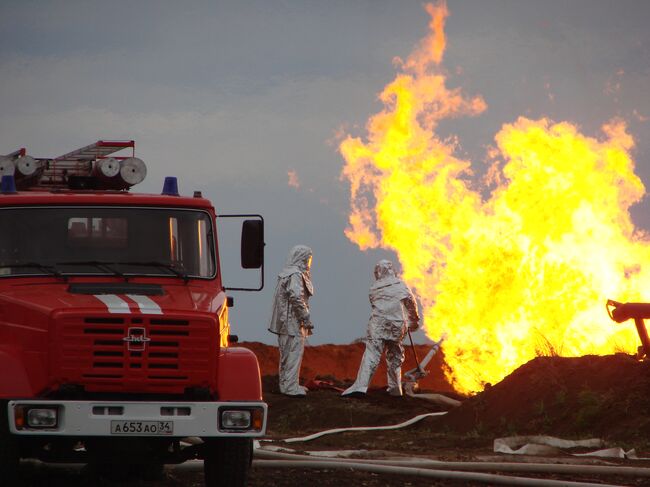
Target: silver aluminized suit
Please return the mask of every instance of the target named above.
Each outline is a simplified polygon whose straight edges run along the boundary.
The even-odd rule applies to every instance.
[[[313,327],[310,320],[310,314],[308,301],[314,292],[310,274],[312,251],[309,247],[302,245],[297,245],[290,250],[285,266],[279,274],[275,290],[272,312],[268,330],[278,335],[279,357],[279,387],[281,393],[293,396],[305,396],[307,389],[299,385],[299,377],[306,336],[312,334]]]
[[[415,299],[407,285],[396,276],[391,262],[387,260],[381,260],[375,266],[374,275],[376,280],[370,289],[369,296],[372,309],[367,329],[366,346],[356,380],[353,385],[344,391],[341,395],[347,395],[355,393],[366,393],[371,380],[379,364],[382,353],[386,348],[386,356],[388,392],[392,395],[402,396],[401,375],[401,367],[405,357],[402,341],[407,331],[407,325],[411,331],[419,329],[419,316]]]

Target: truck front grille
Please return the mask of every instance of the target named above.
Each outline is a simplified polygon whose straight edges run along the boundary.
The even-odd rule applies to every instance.
[[[150,317],[140,315],[120,317],[82,316],[68,316],[58,321],[58,331],[55,335],[53,365],[63,383],[81,384],[89,391],[112,391],[121,390],[131,392],[181,392],[188,387],[198,386],[203,387],[210,386],[215,376],[217,349],[216,323],[208,318],[191,319]]]

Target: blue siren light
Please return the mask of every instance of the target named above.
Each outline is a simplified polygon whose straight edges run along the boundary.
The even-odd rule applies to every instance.
[[[165,177],[162,193],[162,195],[179,196],[177,177]]]
[[[3,175],[1,179],[0,186],[0,193],[7,194],[13,194],[17,193],[16,189],[15,180],[13,175]]]

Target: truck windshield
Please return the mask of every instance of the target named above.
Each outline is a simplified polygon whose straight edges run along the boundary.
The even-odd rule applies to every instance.
[[[0,277],[24,275],[131,275],[206,278],[214,278],[216,273],[213,226],[209,212],[204,211],[134,207],[31,207],[0,209]]]

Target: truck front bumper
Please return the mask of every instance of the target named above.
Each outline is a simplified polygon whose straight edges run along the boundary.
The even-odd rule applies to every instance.
[[[160,437],[260,437],[265,434],[267,419],[267,405],[263,402],[145,402],[123,401],[62,401],[14,400],[8,402],[8,410],[10,431],[15,435],[63,436],[86,437],[92,436],[129,437],[139,436]]]

